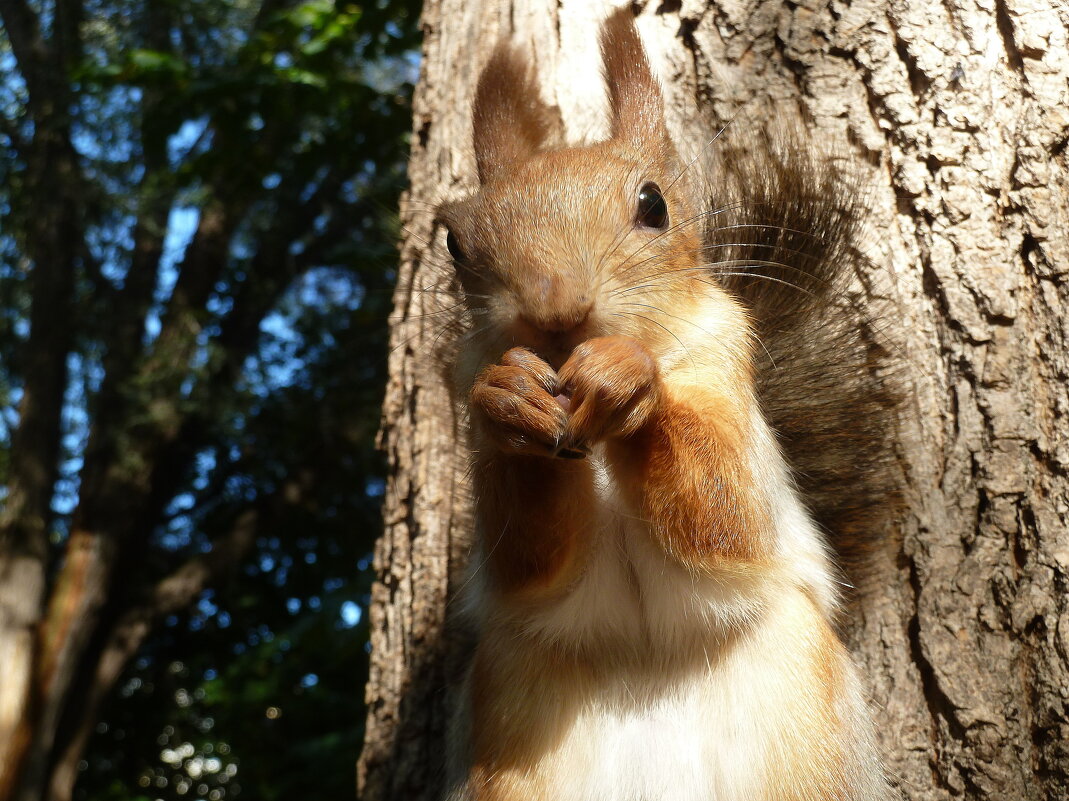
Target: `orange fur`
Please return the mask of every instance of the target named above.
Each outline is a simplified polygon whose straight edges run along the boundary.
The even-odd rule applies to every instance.
[[[488,553],[489,564],[497,589],[512,601],[536,598],[561,588],[580,568],[581,555],[592,527],[593,491],[590,467],[587,463],[518,455],[503,458],[500,454],[489,454],[477,460],[473,479],[480,502],[478,516]]]
[[[672,147],[663,116],[663,101],[659,87],[652,73],[647,56],[629,13],[624,9],[607,18],[601,33],[601,47],[606,83],[609,88],[613,138],[645,148],[655,145],[670,151]]]
[[[551,652],[533,654],[527,647],[514,647],[508,630],[488,632],[472,665],[472,785],[477,801],[551,798],[551,789],[538,779],[536,768],[540,757],[556,747],[575,712],[577,697],[571,692],[553,692],[556,687],[576,688],[578,683],[572,670]],[[531,688],[532,692],[516,693],[517,686]]]
[[[533,73],[523,56],[511,48],[501,47],[494,52],[479,78],[473,109],[475,137],[474,146],[480,179],[484,181],[518,161],[528,158],[553,135],[558,122],[548,108],[539,100],[537,83]]]
[[[734,564],[736,568],[766,566],[771,555],[771,523],[768,510],[749,488],[756,483],[747,460],[746,426],[736,402],[708,398],[706,391],[690,389],[663,403],[652,420],[633,437],[616,442],[609,451],[613,469],[638,512],[651,522],[666,552],[693,569]]]

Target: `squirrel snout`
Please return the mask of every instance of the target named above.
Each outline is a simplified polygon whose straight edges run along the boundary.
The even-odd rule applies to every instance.
[[[593,306],[592,302],[588,301],[570,308],[532,311],[523,309],[518,315],[518,322],[546,334],[563,334],[579,328],[587,321]]]
[[[533,349],[558,368],[574,347],[592,336],[592,326],[589,319],[594,303],[587,303],[566,310],[557,310],[534,313],[524,310],[517,313],[512,326],[512,335],[515,342]]]
[[[595,304],[593,293],[579,282],[562,276],[539,274],[535,272],[513,286],[511,294],[513,317],[510,325],[512,338],[516,344],[526,346],[545,356],[551,363],[591,336],[595,326],[593,320]]]
[[[594,305],[590,292],[578,281],[569,277],[532,271],[512,289],[518,320],[543,334],[561,334],[582,326],[590,315]]]

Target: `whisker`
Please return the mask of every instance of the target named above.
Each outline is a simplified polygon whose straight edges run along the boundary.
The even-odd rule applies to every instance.
[[[695,156],[691,159],[670,183],[665,190],[665,196],[680,179],[685,173],[689,171],[698,160],[706,151],[711,146],[722,136],[735,121],[742,112],[757,99],[755,96],[744,102],[727,121],[721,127],[709,141],[705,143]]]
[[[697,371],[697,364],[689,350],[683,342],[673,331],[656,320],[634,312],[618,312],[617,315],[626,315],[645,320],[663,329],[676,340],[692,363],[692,367]]]
[[[714,209],[694,215],[679,222],[644,243],[627,257],[616,270],[611,273],[606,279],[617,276],[624,268],[638,266],[629,263],[631,259],[663,237],[678,230],[683,227],[697,221],[709,218],[745,205],[747,201],[739,201],[738,203]]]
[[[663,271],[657,274],[659,276],[692,272],[710,273],[711,274],[754,278],[767,280],[788,286],[812,297],[817,297],[814,293],[788,281],[770,276],[755,273],[723,270],[718,268],[744,267],[749,265],[756,266],[783,267],[790,270],[789,266],[776,262],[748,259],[740,259],[706,263],[695,267],[681,268]],[[620,295],[629,294],[634,289],[622,289],[613,294]]]
[[[430,349],[436,348],[440,339],[452,328],[457,335],[459,340],[471,335],[475,335],[489,329],[491,324],[467,333],[457,328],[463,324],[462,316],[458,315],[453,319],[446,319],[440,327],[430,345]],[[443,314],[451,311],[455,313],[456,309],[460,308],[463,304],[457,304],[456,306],[431,312],[425,315],[417,315],[406,318],[401,318],[395,321],[395,327],[399,327],[408,323],[415,323],[427,317]],[[422,328],[396,344],[389,349],[389,355],[406,346],[426,333]],[[487,310],[479,309],[471,309],[470,312],[476,317],[487,314]]]
[[[735,271],[730,272],[726,271],[717,271],[717,275],[723,275],[739,277],[746,277],[761,280],[765,280],[787,286],[811,297],[816,297],[813,293],[799,286],[788,281],[761,274]]]
[[[720,226],[710,229],[707,233],[712,234],[730,230],[755,228],[760,229],[775,230],[807,237],[821,243],[825,242],[824,238],[814,232],[791,228],[779,224],[771,223],[738,223],[733,225]]]
[[[765,353],[773,369],[778,370],[778,366],[775,361],[770,352],[752,325],[748,335],[753,338]]]
[[[630,220],[621,226],[617,234],[615,235],[610,247],[599,259],[594,271],[595,276],[605,261],[613,255],[626,240],[626,236],[633,226],[633,222]],[[599,289],[614,275],[616,271],[611,271],[602,281],[599,285]]]
[[[629,302],[622,305],[643,307],[648,308],[668,317],[690,324],[709,337],[713,337],[713,334],[703,327],[691,320],[675,315],[669,314],[659,307],[648,304]],[[683,346],[692,362],[692,366],[696,366],[692,355],[687,348]],[[763,350],[765,346],[761,343]],[[767,349],[764,350],[768,353]],[[769,357],[771,361],[771,355]]]
[[[640,307],[651,309],[667,317],[687,323],[697,328],[704,333],[710,336],[714,336],[709,331],[691,320],[667,313],[659,307],[649,304],[638,303],[632,302],[628,302],[621,305]]]
[[[453,298],[462,298],[488,300],[492,296],[483,294],[471,293],[446,288],[428,287],[414,289],[413,292],[419,294],[436,295],[447,296]]]
[[[744,201],[738,201],[731,204],[714,208],[694,215],[679,222],[644,243],[627,257],[616,270],[611,273],[609,277],[615,277],[624,269],[638,266],[646,262],[633,263],[631,260],[663,237],[678,230],[683,227],[746,207],[753,207],[782,205],[790,201],[772,202],[760,201],[756,202]],[[778,226],[782,230],[803,235],[816,236],[808,232]],[[723,230],[731,230],[731,226],[722,226],[708,230],[707,235]],[[658,258],[657,254],[650,258]]]
[[[766,245],[758,243],[738,242],[731,242],[727,243],[717,243],[705,246],[688,251],[682,255],[702,253],[718,249],[736,247],[745,248],[749,247],[773,249],[794,255],[810,262],[818,263],[823,259],[813,254],[808,254],[803,251],[778,245]],[[813,274],[795,266],[784,264],[778,265],[788,271],[803,275],[827,286],[832,287],[831,283],[819,278]],[[680,254],[664,254],[660,256],[655,256],[632,265],[632,268],[654,261],[656,267],[656,259],[661,258],[663,264],[677,258]],[[653,272],[632,280],[644,281],[662,274],[662,272]],[[760,260],[752,259],[739,259],[735,261],[746,261],[750,263],[758,264]]]
[[[386,317],[387,321],[393,323],[401,323],[426,319],[432,317],[449,313],[453,313],[458,309],[464,308],[465,304],[461,302],[445,308],[414,315],[409,315],[403,314],[396,316]],[[490,313],[485,309],[477,309],[468,309],[471,313],[477,315]]]
[[[775,230],[811,238],[823,244],[823,238],[813,233],[774,224],[735,224],[726,226],[717,226],[706,232],[706,236],[731,230],[755,228]],[[764,247],[778,247],[790,252],[794,252],[803,255],[800,251],[788,248],[778,244],[756,243],[715,243],[703,247],[694,252],[716,247],[739,246]],[[713,212],[706,212],[695,216],[678,224],[675,228],[662,232],[662,236],[677,228],[701,218],[712,216]],[[666,257],[666,254],[656,254],[647,259],[627,265],[632,269],[660,257]],[[633,253],[631,256],[638,255],[644,249],[654,242],[659,237],[655,237]],[[718,211],[734,210],[729,208],[723,208]]]

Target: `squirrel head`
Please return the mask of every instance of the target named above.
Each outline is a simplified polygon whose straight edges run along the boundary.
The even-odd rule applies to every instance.
[[[437,219],[447,232],[447,246],[480,335],[488,349],[525,345],[558,368],[577,344],[594,336],[628,335],[654,348],[671,346],[673,319],[700,295],[709,293],[708,278],[700,273],[701,228],[685,174],[665,124],[662,95],[628,9],[613,13],[601,30],[600,45],[610,104],[611,134],[608,140],[578,147],[551,147],[555,114],[539,98],[535,73],[523,55],[508,45],[499,46],[480,75],[473,107],[473,142],[480,187],[471,197],[441,207]]]

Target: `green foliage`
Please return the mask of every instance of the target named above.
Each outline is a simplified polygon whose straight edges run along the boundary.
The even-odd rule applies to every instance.
[[[200,785],[233,798],[235,785],[248,797],[263,799],[294,797],[352,799],[353,771],[362,736],[367,637],[365,608],[370,585],[369,552],[377,530],[381,467],[373,447],[382,377],[382,315],[343,327],[325,323],[323,316],[359,320],[366,302],[353,312],[357,299],[322,283],[341,274],[307,276],[280,304],[281,314],[292,314],[288,330],[300,332],[295,349],[286,352],[272,336],[248,366],[246,392],[253,396],[243,417],[221,416],[217,441],[241,453],[228,463],[217,451],[202,453],[199,486],[173,516],[164,536],[179,552],[192,554],[247,506],[249,494],[269,493],[286,484],[292,499],[258,530],[255,552],[227,581],[165,627],[127,671],[88,758],[79,797],[123,800],[147,781],[155,798],[189,798]],[[221,760],[218,770],[191,778],[190,769],[213,757]],[[300,301],[302,293],[320,299],[315,307]],[[183,746],[194,751],[176,762],[175,752]],[[283,370],[282,387],[271,386]]]
[[[67,356],[69,379],[64,402],[62,453],[51,524],[54,563],[60,566],[70,527],[94,509],[104,522],[132,514],[145,524],[127,539],[107,612],[116,616],[179,566],[212,551],[250,509],[259,515],[252,551],[190,608],[163,620],[123,675],[96,726],[75,796],[84,799],[230,798],[238,788],[249,798],[350,799],[363,718],[369,550],[377,533],[382,469],[373,445],[385,368],[385,331],[394,256],[389,214],[401,185],[415,59],[417,2],[409,0],[364,3],[170,0],[92,0],[83,7],[80,54],[69,67],[69,131],[80,170],[55,192],[74,198],[82,231],[74,289],[74,346]],[[25,378],[36,367],[24,358],[29,316],[28,226],[41,209],[26,180],[35,127],[24,80],[5,35],[0,37],[0,480],[4,481]],[[123,501],[141,491],[145,500],[127,511]]]

